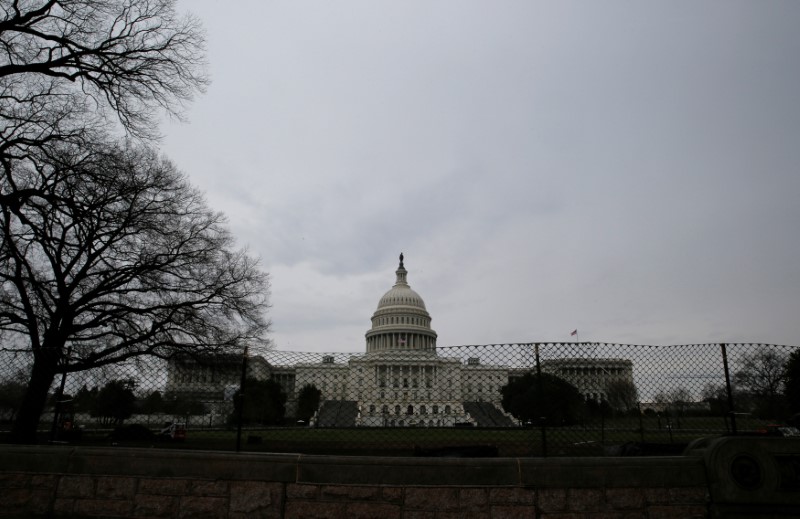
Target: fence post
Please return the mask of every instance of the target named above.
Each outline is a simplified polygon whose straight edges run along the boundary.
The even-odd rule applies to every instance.
[[[540,401],[544,401],[545,396],[543,390],[543,386],[539,350],[539,343],[535,343],[535,358],[537,377],[538,390]],[[541,426],[540,428],[542,447],[542,456],[547,458],[547,453],[546,416],[542,416],[539,418]]]
[[[241,446],[242,425],[243,419],[243,413],[245,402],[245,386],[247,367],[247,359],[248,351],[247,346],[245,346],[242,359],[242,367],[239,392],[238,399],[239,397],[239,409],[237,419],[237,429],[236,452],[240,452]]]
[[[605,415],[604,410],[603,401],[601,398],[600,405],[601,429],[601,446],[605,446]]]
[[[61,411],[62,403],[67,375],[66,369],[62,374],[59,389],[55,397],[54,411],[50,437],[51,442],[56,440],[58,435],[58,422]],[[71,353],[71,347],[68,347],[66,354],[67,362]]]
[[[644,443],[645,440],[644,435],[644,428],[643,417],[641,407],[641,402],[637,402],[639,426],[640,438],[641,443]]]
[[[737,435],[736,417],[735,412],[733,394],[729,370],[729,366],[727,354],[727,348],[725,343],[720,343],[721,349],[726,383],[726,387],[729,411],[731,422],[731,430],[733,435]]]
[[[667,414],[667,429],[669,434],[670,444],[674,443],[673,432],[672,411],[668,404],[666,408]]]

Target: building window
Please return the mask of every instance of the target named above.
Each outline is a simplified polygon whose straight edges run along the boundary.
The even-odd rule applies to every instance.
[[[435,404],[432,408],[432,413],[434,414],[438,414],[438,406],[436,405]]]
[[[400,405],[396,405],[395,408],[395,415],[400,415],[401,411],[401,409]]]
[[[412,415],[414,414],[414,410],[412,405],[409,405],[407,408],[407,415]]]
[[[444,413],[448,415],[451,413],[451,408],[448,404],[446,407],[445,405]]]
[[[427,414],[427,410],[425,405],[422,405],[420,408],[420,414],[424,415]]]
[[[382,413],[384,414],[388,414],[389,412],[388,405],[383,405],[382,408]]]
[[[370,414],[374,414],[375,412],[375,405],[370,405],[369,408],[369,412]]]

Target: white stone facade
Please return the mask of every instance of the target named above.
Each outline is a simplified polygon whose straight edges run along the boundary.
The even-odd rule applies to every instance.
[[[625,359],[568,358],[547,360],[542,362],[541,367],[543,372],[557,376],[575,386],[586,399],[598,401],[607,400],[607,388],[614,382],[626,382],[633,385],[633,365],[632,361]]]

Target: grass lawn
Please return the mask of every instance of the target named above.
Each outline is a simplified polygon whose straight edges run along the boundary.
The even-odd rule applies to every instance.
[[[543,456],[545,441],[548,456],[599,456],[611,454],[623,444],[638,443],[662,446],[651,453],[674,453],[694,439],[727,433],[725,423],[720,417],[688,417],[668,423],[664,418],[644,417],[627,417],[563,427],[548,427],[543,434],[540,427],[511,429],[505,428],[315,428],[299,427],[247,428],[242,431],[241,451],[355,455],[387,455],[406,456],[443,449],[490,446],[501,456]],[[119,441],[116,445],[178,448],[231,451],[236,448],[236,431],[229,429],[189,429],[185,442],[156,441]],[[108,430],[85,431],[81,444],[109,445]],[[761,422],[752,419],[738,421],[739,431],[755,430]]]

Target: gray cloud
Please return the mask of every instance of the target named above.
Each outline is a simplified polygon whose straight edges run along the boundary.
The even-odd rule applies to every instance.
[[[800,105],[795,101],[800,87],[799,4],[788,2],[631,3],[627,2],[505,2],[491,5],[478,1],[308,3],[240,2],[234,11],[212,0],[183,1],[207,26],[213,86],[189,111],[190,125],[167,124],[164,149],[228,216],[237,238],[259,254],[272,274],[274,338],[279,348],[359,351],[378,297],[393,284],[397,253],[406,251],[411,285],[424,296],[443,344],[565,339],[578,326],[583,340],[659,343],[749,340],[797,344],[800,329],[794,310],[800,306],[800,243],[794,237],[800,216]]]

